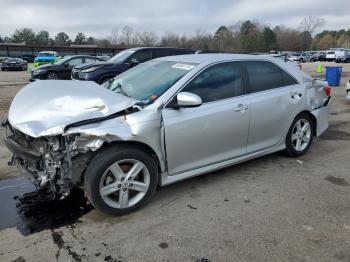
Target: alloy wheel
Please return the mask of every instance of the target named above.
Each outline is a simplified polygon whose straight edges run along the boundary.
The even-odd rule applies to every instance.
[[[114,208],[128,208],[136,204],[142,200],[146,194],[150,185],[150,173],[146,166],[140,161],[133,159],[126,159],[116,162],[110,166],[109,166],[102,176],[100,181],[99,190],[101,197],[106,204]]]
[[[295,124],[293,128],[292,133],[291,140],[292,138],[292,144],[295,150],[300,152],[301,151],[305,150],[309,143],[312,135],[312,131],[311,126],[308,120],[304,119],[299,119]]]
[[[47,76],[48,79],[53,80],[57,80],[58,79],[58,75],[57,74],[53,72],[49,72]]]

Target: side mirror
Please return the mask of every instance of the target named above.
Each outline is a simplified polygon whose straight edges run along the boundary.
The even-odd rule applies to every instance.
[[[192,93],[186,92],[181,92],[177,95],[176,100],[177,98],[177,102],[174,107],[174,108],[187,107],[196,107],[201,105],[202,103],[202,99],[197,95]]]
[[[138,65],[140,63],[137,59],[133,58],[134,59],[131,59],[129,64],[130,64],[131,67]]]

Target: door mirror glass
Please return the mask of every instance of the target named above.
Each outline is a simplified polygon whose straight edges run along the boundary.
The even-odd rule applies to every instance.
[[[134,58],[130,60],[130,64],[131,66],[135,66],[139,64],[139,61],[135,58]]]
[[[196,107],[201,105],[202,103],[202,99],[197,95],[192,93],[186,92],[180,92],[177,96],[177,102],[175,106],[175,107],[179,108],[180,107]]]

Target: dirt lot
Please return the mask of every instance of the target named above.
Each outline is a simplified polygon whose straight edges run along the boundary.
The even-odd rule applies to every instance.
[[[330,126],[327,132],[314,143],[309,153],[298,159],[289,158],[279,153],[268,156],[172,185],[158,190],[151,202],[144,208],[132,214],[122,217],[109,217],[94,210],[81,217],[77,223],[24,236],[14,227],[0,231],[0,261],[93,261],[350,261],[350,171],[350,102],[344,99],[345,90],[344,86],[350,75],[350,65],[344,65],[342,81],[342,85],[333,89],[333,105]],[[19,72],[0,72],[0,117],[4,116],[12,98],[28,79],[27,73]],[[0,178],[17,177],[19,173],[5,166],[9,156],[0,141]],[[316,64],[304,64],[302,69],[311,74],[315,73]]]

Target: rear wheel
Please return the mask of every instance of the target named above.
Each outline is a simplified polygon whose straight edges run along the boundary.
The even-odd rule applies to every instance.
[[[53,72],[49,72],[47,75],[47,79],[52,80],[58,80],[59,78],[57,73]]]
[[[314,131],[313,121],[309,115],[304,113],[297,116],[294,120],[288,132],[286,139],[286,151],[290,156],[297,157],[302,155],[306,153],[310,147],[312,143]]]
[[[304,61],[301,57],[299,60],[300,63],[303,63]]]
[[[96,156],[89,165],[87,169],[84,184],[85,189],[89,199],[95,207],[106,213],[113,215],[125,215],[137,209],[150,199],[155,191],[158,179],[158,174],[157,167],[153,159],[143,151],[138,149],[124,146],[118,146],[118,148],[109,148],[103,151]]]
[[[314,62],[316,61],[312,58],[311,57],[310,62]]]

